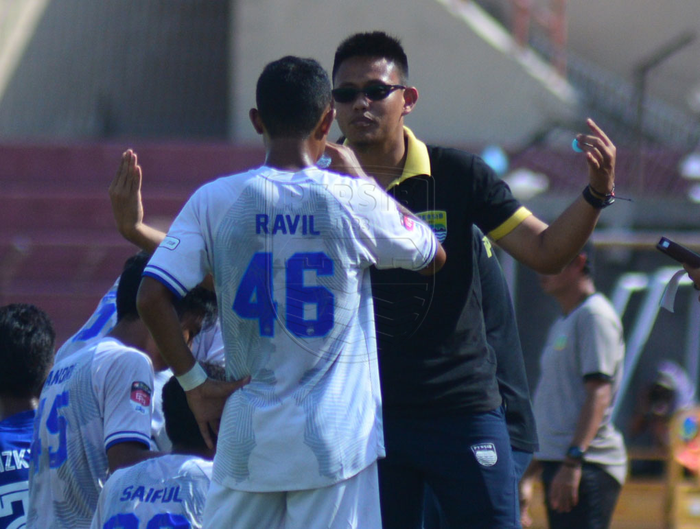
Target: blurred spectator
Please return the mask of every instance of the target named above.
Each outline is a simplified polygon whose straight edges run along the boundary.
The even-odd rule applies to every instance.
[[[540,277],[543,290],[556,299],[563,313],[550,330],[540,361],[541,373],[534,400],[535,415],[540,436],[540,450],[534,455],[541,468],[549,527],[563,529],[608,527],[627,471],[627,459],[623,438],[611,423],[613,404],[622,376],[624,349],[622,325],[610,302],[595,289],[592,277],[591,248],[589,244],[560,274]],[[527,510],[529,486],[521,487],[521,497]],[[534,476],[534,465],[530,466],[525,485]]]
[[[658,364],[657,371],[654,379],[642,389],[641,394],[637,400],[638,406],[631,418],[629,432],[629,442],[639,447],[649,448],[658,455],[659,460],[655,460],[642,458],[632,462],[631,472],[634,475],[662,475],[664,468],[664,461],[668,455],[668,451],[670,447],[669,426],[674,414],[681,410],[688,409],[695,405],[695,389],[684,369],[673,361],[665,360]]]

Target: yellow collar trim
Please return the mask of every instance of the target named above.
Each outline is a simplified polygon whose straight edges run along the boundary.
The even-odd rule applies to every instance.
[[[403,182],[409,178],[419,175],[431,175],[431,171],[430,160],[426,144],[416,138],[412,131],[407,127],[404,126],[404,133],[407,140],[407,149],[405,165],[401,176],[392,182],[387,188],[388,189]]]
[[[407,148],[406,159],[401,176],[392,181],[387,187],[387,190],[414,176],[421,175],[431,175],[431,170],[429,154],[426,144],[416,138],[414,134],[409,128],[404,126],[404,134],[407,140]],[[346,138],[343,145],[349,145]]]

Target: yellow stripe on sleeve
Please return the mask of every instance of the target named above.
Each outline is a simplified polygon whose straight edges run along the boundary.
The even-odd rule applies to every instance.
[[[508,234],[527,218],[533,214],[528,209],[523,206],[521,206],[514,214],[503,223],[488,234],[489,238],[496,241]]]

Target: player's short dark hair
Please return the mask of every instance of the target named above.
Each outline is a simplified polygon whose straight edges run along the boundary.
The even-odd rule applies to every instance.
[[[0,395],[5,396],[28,397],[39,396],[43,384],[54,360],[55,332],[49,318],[45,312],[33,305],[25,304],[11,304],[0,308],[0,375]]]
[[[216,293],[201,286],[198,286],[189,291],[187,295],[180,299],[174,299],[173,305],[181,322],[188,318],[193,337],[201,331],[209,328],[216,322],[217,316],[217,302]]]
[[[381,31],[373,31],[354,34],[342,41],[336,49],[332,72],[333,80],[342,62],[355,57],[364,57],[383,58],[393,63],[398,69],[402,83],[406,83],[409,75],[408,59],[399,39]]]
[[[125,262],[117,290],[116,300],[117,310],[117,321],[119,322],[125,319],[135,320],[140,318],[137,308],[137,296],[143,272],[151,256],[145,252],[140,252],[132,256]]]
[[[127,319],[139,319],[139,314],[137,308],[137,296],[143,273],[150,259],[150,255],[144,252],[140,252],[127,260],[118,285],[116,301],[117,307],[117,322]],[[196,327],[195,331],[206,328],[215,322],[217,311],[215,293],[199,286],[192,289],[185,297],[173,300],[173,305],[181,322],[186,318],[191,318]]]
[[[331,101],[331,84],[327,74],[321,65],[313,59],[285,56],[279,60],[269,63],[258,78],[256,90],[256,102],[260,117],[270,137],[306,138],[311,134]]]
[[[164,386],[162,392],[162,403],[165,422],[166,432],[171,442],[189,450],[198,451],[203,451],[208,448],[202,436],[194,416],[188,404],[185,392],[174,375]],[[209,377],[215,380],[225,381],[225,371],[223,367],[207,363],[200,363]]]

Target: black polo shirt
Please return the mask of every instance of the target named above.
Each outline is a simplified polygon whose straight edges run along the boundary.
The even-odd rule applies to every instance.
[[[497,258],[492,249],[490,241],[474,226],[473,248],[477,265],[475,269],[480,281],[475,282],[475,290],[480,289],[480,296],[484,318],[487,342],[494,349],[497,362],[496,375],[500,392],[506,408],[506,422],[512,446],[520,450],[533,453],[539,448],[535,421],[515,314],[509,289]]]
[[[403,175],[389,187],[388,192],[429,224],[440,238],[447,253],[447,262],[440,272],[430,278],[404,270],[371,270],[384,409],[387,415],[428,416],[484,412],[498,407],[501,403],[496,374],[496,358],[493,348],[488,345],[480,297],[475,290],[475,266],[472,225],[476,225],[496,240],[509,232],[530,214],[512,195],[509,189],[480,158],[462,151],[426,145],[418,141],[407,128],[408,153]]]

